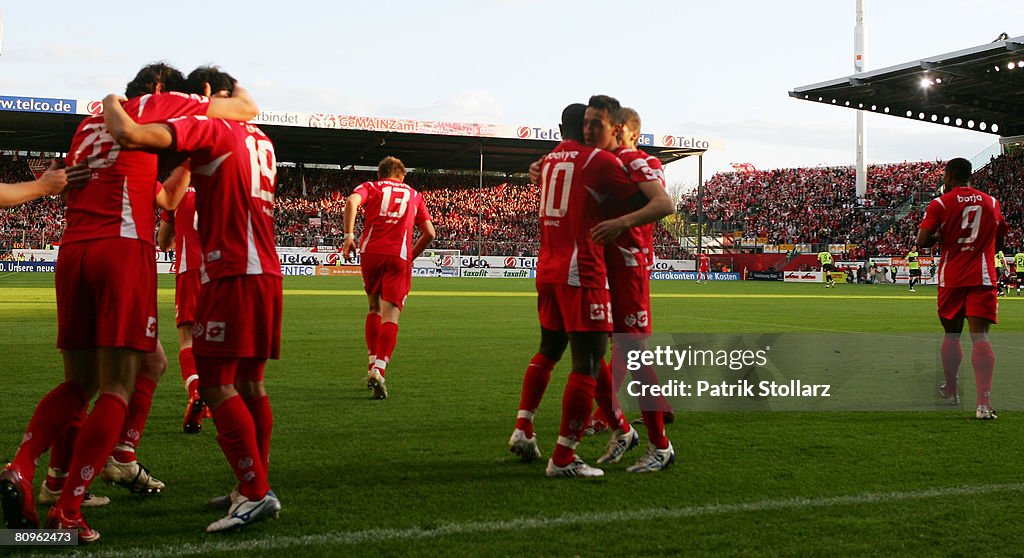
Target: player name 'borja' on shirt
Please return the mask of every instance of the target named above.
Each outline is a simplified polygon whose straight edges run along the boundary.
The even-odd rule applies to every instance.
[[[1006,235],[1006,224],[998,201],[990,195],[968,186],[960,186],[932,201],[927,208],[925,218],[919,227],[941,233],[941,260],[938,273],[940,287],[995,286],[997,281],[995,262],[996,241]]]
[[[170,119],[167,123],[173,129],[176,150],[189,152],[191,158],[192,178],[196,190],[195,207],[198,217],[198,230],[202,243],[204,264],[201,269],[203,282],[224,277],[265,274],[280,277],[282,273],[274,242],[274,212],[276,177],[276,158],[273,144],[258,127],[245,123],[201,116]]]
[[[84,119],[76,130],[67,159],[68,166],[87,161],[94,174],[87,188],[67,191],[67,223],[62,242],[67,243],[106,238],[133,238],[150,244],[154,244],[155,214],[155,190],[158,169],[156,153],[139,150],[122,150],[108,131],[101,114]],[[206,114],[210,100],[201,96],[172,92],[164,94],[150,94],[130,99],[122,107],[132,119],[141,124],[164,121],[175,116]]]
[[[360,184],[353,193],[357,194],[364,200],[364,226],[360,248],[361,253],[395,256],[407,261],[412,251],[413,227],[432,219],[422,195],[410,186],[402,182],[384,179]]]
[[[604,248],[591,240],[591,229],[606,217],[608,210],[605,204],[622,203],[640,192],[620,160],[609,152],[587,146],[573,140],[565,140],[543,158],[541,167],[540,230],[541,244],[538,259],[537,282],[559,284],[588,288],[605,288],[607,284],[607,270],[604,258]]]

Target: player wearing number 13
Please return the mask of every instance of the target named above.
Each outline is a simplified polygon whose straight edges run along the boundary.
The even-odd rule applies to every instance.
[[[172,149],[190,156],[203,260],[200,271],[202,285],[196,307],[193,346],[202,397],[211,409],[218,432],[217,440],[238,480],[238,497],[233,499],[227,516],[208,525],[207,532],[222,531],[242,526],[273,516],[280,508],[280,503],[268,484],[267,473],[273,417],[263,381],[266,360],[279,358],[282,304],[281,270],[274,243],[274,210],[276,179],[276,158],[273,144],[259,128],[250,124],[200,116],[173,118],[166,122],[141,126],[133,122],[116,103],[112,103],[104,99],[105,122],[120,144],[129,148]],[[209,87],[210,93],[231,92],[236,80],[215,68],[199,68],[189,75],[189,89]]]
[[[995,251],[1002,246],[1007,229],[998,201],[991,196],[969,186],[972,166],[966,159],[958,158],[948,162],[944,176],[945,194],[929,203],[917,239],[920,246],[929,247],[940,241],[942,250],[938,276],[938,315],[946,333],[941,352],[945,381],[940,394],[946,398],[955,398],[957,394],[957,378],[962,353],[959,339],[966,316],[973,345],[972,362],[976,376],[977,398],[976,416],[980,419],[996,418],[989,401],[995,358],[987,336],[990,326],[997,322],[997,305]]]
[[[360,247],[362,276],[369,306],[365,324],[366,341],[369,359],[367,384],[373,391],[373,399],[385,399],[387,395],[384,376],[396,344],[399,318],[411,285],[412,263],[434,239],[435,233],[430,214],[421,195],[404,182],[406,170],[402,162],[394,157],[385,157],[378,166],[378,181],[360,184],[347,200],[344,216],[345,240],[341,251],[349,259],[355,254],[354,232],[357,208],[363,204],[365,219]],[[413,227],[420,228],[420,237],[413,246]]]

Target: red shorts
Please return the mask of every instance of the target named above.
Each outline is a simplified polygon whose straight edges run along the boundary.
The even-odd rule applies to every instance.
[[[64,350],[81,350],[99,347],[127,348],[149,353],[156,350],[157,334],[156,274],[154,246],[135,239],[112,238],[95,241],[64,244],[59,251],[55,277],[58,317],[57,347]]]
[[[613,332],[610,297],[608,289],[582,288],[559,284],[537,283],[538,299],[538,310],[541,326],[551,331],[578,332]]]
[[[193,327],[193,352],[195,356],[228,358],[279,359],[280,348],[282,309],[282,277],[266,275],[248,275],[221,278],[202,285],[198,299]]]
[[[412,268],[411,263],[396,256],[389,256],[377,254],[362,254],[361,259],[361,267],[365,292],[369,294],[379,293],[383,299],[397,306],[401,311],[411,287]]]
[[[998,301],[996,288],[991,286],[978,286],[974,287],[939,287],[937,299],[938,303],[938,314],[942,319],[951,320],[966,316],[985,318],[996,324],[997,320]]]
[[[266,360],[260,359],[245,359],[198,357],[197,364],[200,387],[211,387],[229,385],[234,385],[237,378],[244,381],[263,382]]]
[[[175,312],[176,326],[180,327],[183,325],[195,322],[195,309],[201,286],[200,271],[197,269],[176,274],[175,304]]]
[[[644,267],[618,267],[608,266],[608,278],[612,307],[614,333],[651,333],[650,274]]]

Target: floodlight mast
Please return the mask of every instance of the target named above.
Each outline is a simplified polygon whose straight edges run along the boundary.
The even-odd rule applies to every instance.
[[[858,198],[866,198],[867,168],[866,158],[867,138],[867,132],[865,124],[865,111],[857,110],[856,153],[856,194]],[[856,22],[854,32],[854,73],[860,73],[865,71],[865,27],[864,22],[865,8],[864,10],[865,0],[856,0]]]

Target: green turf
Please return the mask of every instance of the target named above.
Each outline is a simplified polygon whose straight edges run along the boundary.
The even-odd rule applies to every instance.
[[[413,555],[437,556],[802,555],[1012,555],[1021,553],[1021,413],[1005,411],[995,423],[974,421],[972,408],[924,412],[682,412],[668,430],[678,454],[677,466],[657,475],[633,476],[624,471],[640,454],[629,454],[598,481],[546,479],[543,462],[523,464],[509,456],[505,446],[514,421],[522,373],[539,340],[531,280],[415,279],[388,378],[391,398],[373,402],[365,385],[364,298],[357,278],[286,278],[282,360],[268,365],[267,384],[275,414],[271,482],[284,504],[280,519],[227,535],[205,535],[202,528],[220,514],[204,508],[205,499],[228,490],[235,482],[214,440],[212,422],[196,437],[179,433],[185,398],[176,361],[171,277],[160,277],[161,336],[172,362],[157,392],[139,457],[168,487],[163,495],[145,498],[95,483],[95,492],[113,497],[111,506],[85,511],[91,525],[103,533],[102,542],[86,550],[117,556],[178,555],[286,556]],[[818,285],[719,282],[708,287],[670,281],[653,283],[655,329],[661,332],[871,334],[854,357],[869,367],[887,333],[921,335],[938,331],[932,286],[911,294],[899,287],[844,285],[829,291]],[[0,456],[12,455],[37,400],[60,379],[51,274],[15,274],[0,276],[0,353],[3,357]],[[559,365],[536,421],[543,451],[548,456],[556,437],[566,365]],[[1024,302],[1012,295],[1002,304],[997,334],[1024,331]],[[993,398],[999,408],[1001,379],[1015,375],[1015,362],[998,361]],[[590,462],[603,452],[604,436],[582,443],[580,454]],[[962,378],[972,384],[968,348]]]

